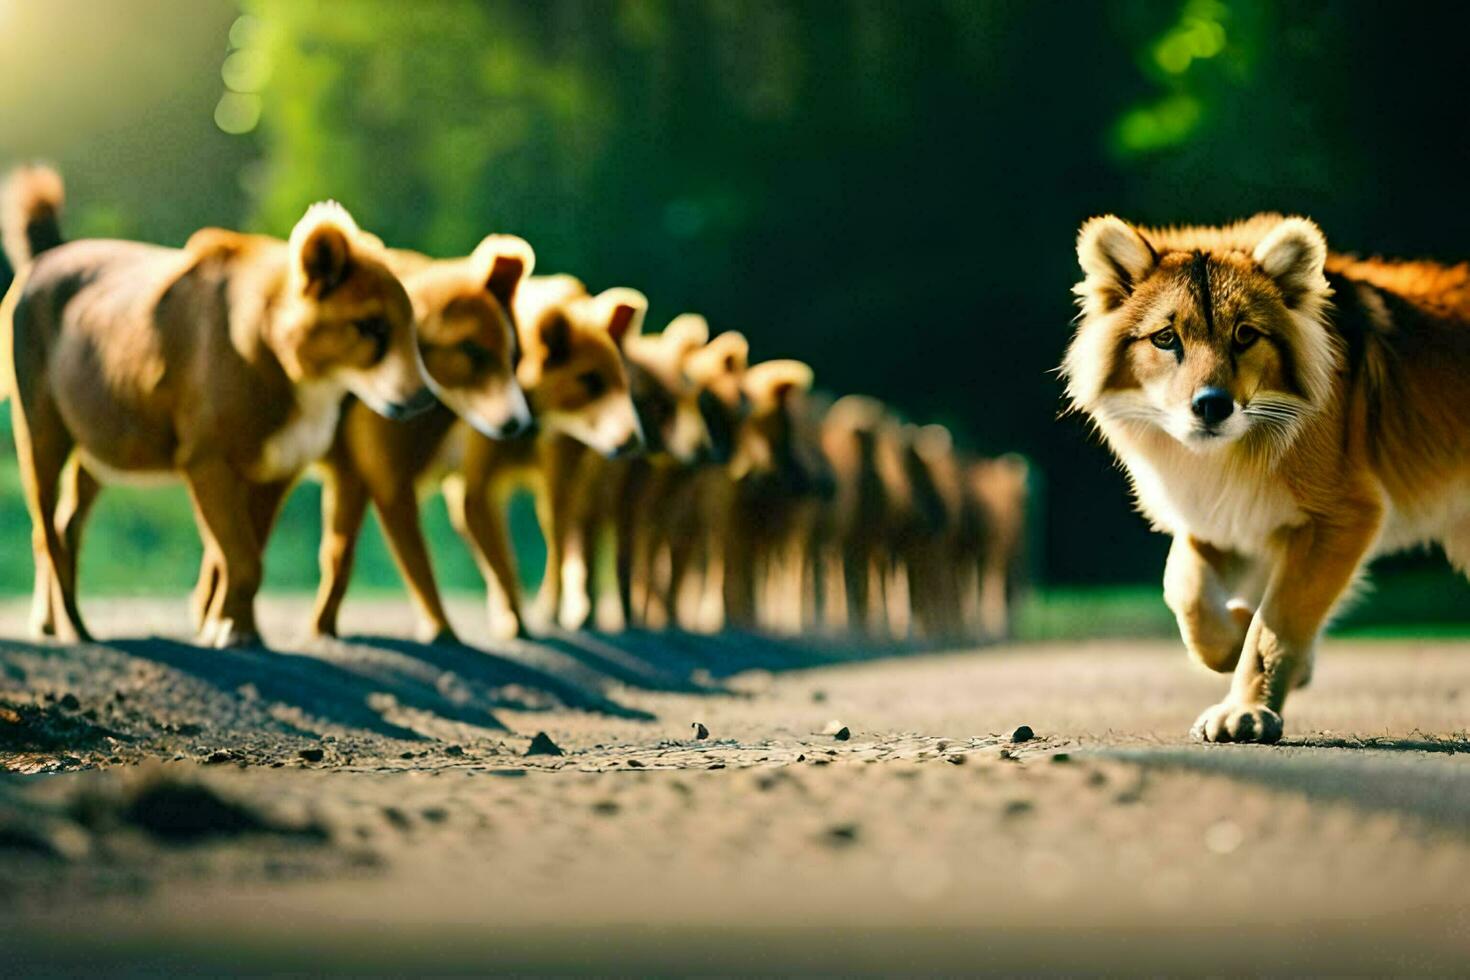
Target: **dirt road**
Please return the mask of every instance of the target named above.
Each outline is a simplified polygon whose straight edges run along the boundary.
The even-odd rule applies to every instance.
[[[277,651],[217,652],[155,637],[182,634],[183,605],[133,602],[89,606],[99,643],[79,648],[0,642],[0,761],[17,775],[0,776],[0,945],[10,973],[116,968],[138,971],[565,972],[1463,972],[1470,954],[1470,643],[1327,642],[1312,686],[1289,706],[1286,743],[1272,748],[1191,745],[1186,729],[1225,686],[1166,643],[1017,646],[905,655],[737,638],[556,638],[489,649],[414,645],[400,601],[349,605],[346,624],[364,635],[316,646],[292,641],[302,603],[272,600],[264,623]],[[23,635],[23,609],[0,608],[0,635]],[[453,611],[467,625],[478,612],[468,604]]]

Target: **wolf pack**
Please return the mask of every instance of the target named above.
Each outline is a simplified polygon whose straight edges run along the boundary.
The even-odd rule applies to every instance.
[[[467,256],[433,257],[384,244],[332,201],[309,207],[286,241],[212,227],[195,233],[181,249],[117,240],[63,240],[63,181],[51,168],[27,165],[7,177],[0,206],[6,254],[17,275],[0,308],[0,355],[36,558],[32,626],[37,635],[89,638],[77,601],[77,572],[87,515],[106,484],[173,477],[186,484],[204,548],[191,607],[201,644],[223,647],[259,644],[255,613],[266,545],[285,495],[309,471],[323,481],[320,582],[309,630],[336,636],[364,517],[373,509],[407,588],[424,641],[455,642],[420,519],[421,499],[437,489],[486,580],[488,622],[475,634],[507,639],[553,629],[743,630],[890,640],[966,641],[1004,636],[1023,580],[1029,473],[1020,457],[985,458],[959,449],[944,426],[911,424],[874,398],[824,396],[806,362],[755,359],[740,332],[714,332],[703,316],[687,312],[648,332],[646,296],[625,286],[594,292],[573,275],[536,273],[533,247],[514,235],[490,234]],[[537,596],[527,599],[505,511],[512,492],[530,490],[548,557]]]

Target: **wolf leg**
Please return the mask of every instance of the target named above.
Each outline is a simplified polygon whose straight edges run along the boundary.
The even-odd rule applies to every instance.
[[[1260,606],[1251,622],[1227,699],[1203,712],[1191,730],[1198,739],[1215,742],[1276,742],[1282,735],[1281,711],[1288,694],[1310,667],[1313,649],[1326,617],[1348,586],[1376,536],[1382,512],[1379,505],[1365,502],[1354,513],[1331,524],[1317,522],[1291,531],[1283,543],[1280,559],[1273,569]]]
[[[350,581],[357,543],[367,508],[368,497],[365,484],[360,474],[347,462],[330,457],[325,461],[322,506],[323,531],[319,551],[320,581],[313,613],[312,630],[318,636],[337,636],[339,611]]]
[[[1260,577],[1266,563],[1219,549],[1182,533],[1174,538],[1167,561],[1164,580],[1165,601],[1176,617],[1184,643],[1196,661],[1216,672],[1230,672],[1236,668],[1261,592]]]
[[[1451,565],[1470,580],[1470,516],[1452,527],[1444,539],[1443,546]]]
[[[82,529],[101,488],[94,476],[82,466],[80,457],[74,454],[61,475],[60,490],[55,523],[65,545],[65,554],[70,566],[70,578],[75,581]],[[48,563],[37,563],[32,611],[32,628],[37,635],[55,636],[58,617],[61,613],[59,585],[52,575]]]
[[[199,520],[212,544],[205,545],[207,553],[211,546],[222,558],[222,576],[206,617],[202,638],[212,646],[227,647],[255,645],[259,642],[254,613],[254,601],[261,582],[262,561],[260,540],[253,520],[252,487],[223,461],[212,459],[192,464],[184,474]]]
[[[421,524],[417,497],[411,484],[394,486],[390,492],[374,494],[374,501],[392,554],[407,585],[418,614],[420,637],[430,642],[455,643],[455,635],[441,601]]]
[[[32,545],[37,572],[38,591],[43,584],[77,641],[87,642],[90,638],[76,604],[74,566],[67,553],[66,542],[58,526],[62,474],[73,451],[73,439],[46,391],[27,391],[17,371],[18,390],[13,415],[15,442],[25,498],[33,525]],[[39,633],[45,630],[45,614],[32,624]],[[53,629],[62,625],[52,616]]]

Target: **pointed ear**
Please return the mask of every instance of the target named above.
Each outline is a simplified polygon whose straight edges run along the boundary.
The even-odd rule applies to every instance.
[[[744,335],[736,331],[726,331],[712,340],[709,346],[718,351],[726,371],[733,374],[743,373],[747,366],[749,346]]]
[[[345,208],[332,200],[312,205],[293,229],[289,243],[295,267],[303,278],[305,292],[319,299],[345,282],[351,267],[353,237],[359,234],[356,224]]]
[[[627,338],[640,334],[649,303],[644,295],[636,290],[624,287],[616,287],[604,291],[596,298],[599,305],[606,313],[605,326],[615,342],[620,348]]]
[[[535,260],[534,251],[524,239],[510,235],[492,235],[486,237],[474,251],[471,259],[485,271],[486,290],[496,298],[507,311],[511,310],[516,293],[523,282],[533,271]]]
[[[784,405],[795,393],[809,391],[814,381],[813,369],[802,361],[784,359],[762,362],[749,369],[745,376],[745,386],[747,393],[753,401],[762,402],[775,406]]]
[[[798,392],[804,393],[810,389],[810,381],[804,383],[798,379],[790,378],[778,380],[771,388],[772,397],[774,402],[783,406]]]
[[[709,340],[709,328],[706,319],[698,314],[686,313],[675,318],[664,329],[663,336],[671,343],[686,353],[707,344]]]
[[[541,362],[546,366],[553,366],[569,359],[571,352],[571,324],[563,311],[557,310],[546,316],[541,322],[538,329],[538,335],[546,353]]]
[[[1158,258],[1152,247],[1134,227],[1113,215],[1092,218],[1081,226],[1077,242],[1078,260],[1086,278],[1075,289],[1091,312],[1108,312],[1122,305],[1138,285],[1153,270]]]
[[[921,457],[927,461],[937,460],[950,456],[954,450],[953,436],[949,429],[942,425],[933,423],[919,427],[915,433],[915,447]]]
[[[1291,217],[1283,220],[1259,243],[1253,253],[1253,258],[1265,273],[1277,283],[1288,308],[1296,309],[1313,297],[1323,298],[1330,289],[1323,273],[1327,254],[1325,237],[1315,222],[1299,217]]]

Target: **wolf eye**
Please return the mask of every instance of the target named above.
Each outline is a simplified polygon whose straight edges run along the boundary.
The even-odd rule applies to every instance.
[[[607,384],[604,378],[597,372],[589,371],[578,376],[577,380],[586,390],[589,398],[596,399],[606,392]]]
[[[486,367],[492,358],[490,351],[475,341],[465,340],[458,345],[458,351],[469,360],[474,371]]]
[[[390,328],[386,318],[379,316],[374,316],[353,321],[354,328],[365,338],[377,340],[386,338],[390,332]]]
[[[1261,337],[1261,332],[1248,324],[1242,323],[1235,328],[1234,335],[1234,342],[1236,347],[1241,350],[1248,348]]]
[[[1166,328],[1151,335],[1149,339],[1157,348],[1164,350],[1171,350],[1178,346],[1179,340],[1177,333],[1173,328]]]

